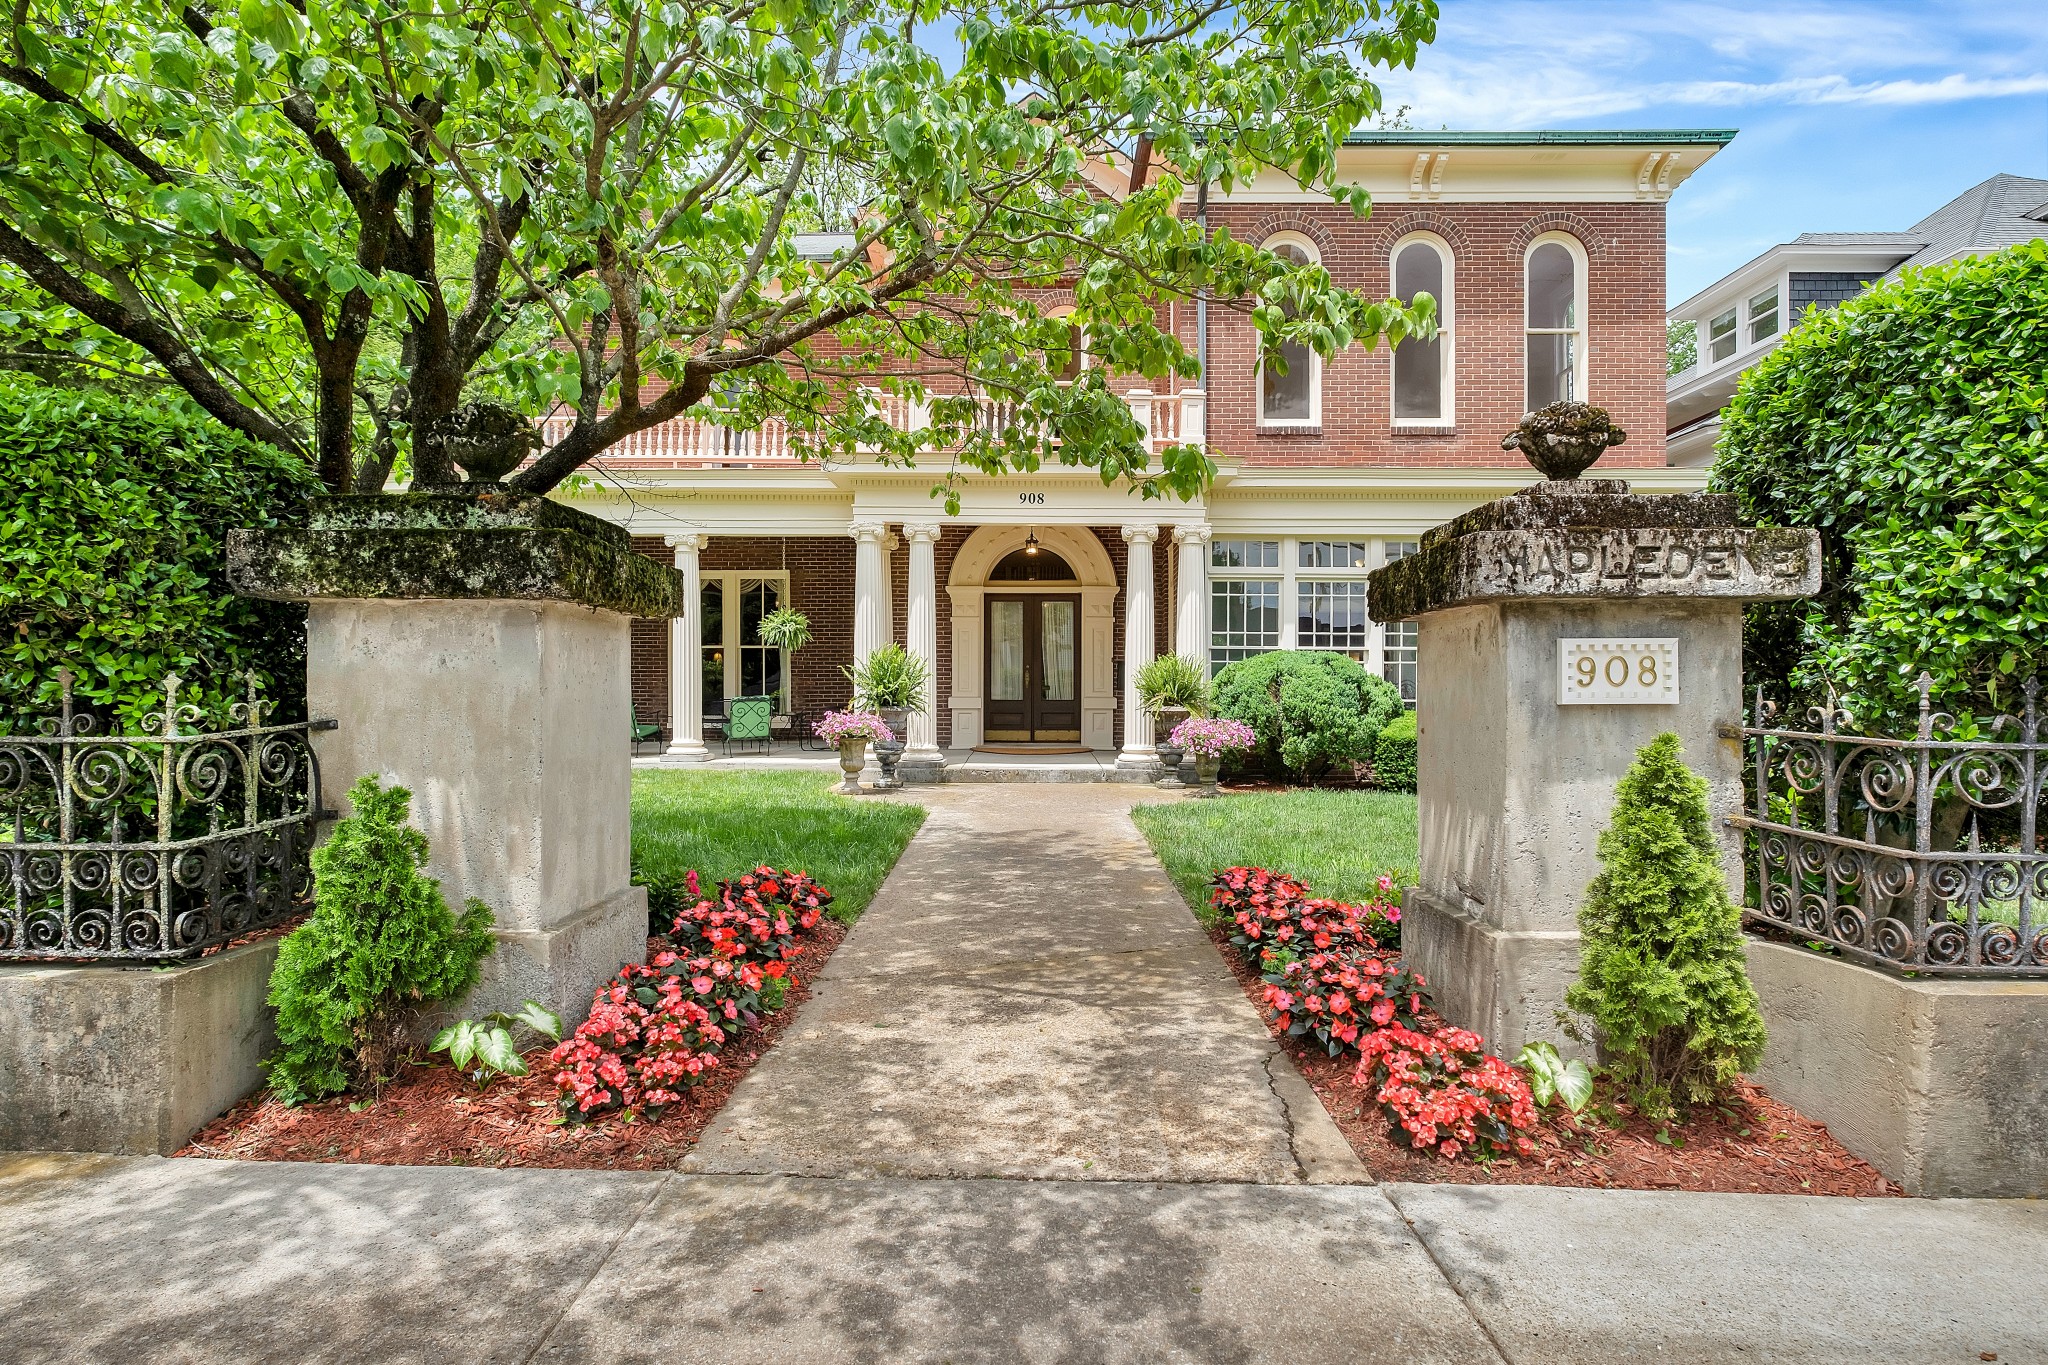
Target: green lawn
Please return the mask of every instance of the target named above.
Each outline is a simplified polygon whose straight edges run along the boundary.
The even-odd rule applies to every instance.
[[[834,894],[831,916],[850,924],[868,904],[926,816],[924,808],[897,800],[832,795],[833,778],[821,774],[765,771],[721,773],[641,769],[632,774],[632,855],[635,871],[647,878],[676,877],[695,868],[706,891],[714,884],[763,864],[807,872]]]
[[[1380,873],[1393,872],[1397,888],[1414,883],[1418,861],[1416,798],[1410,794],[1372,791],[1297,790],[1233,794],[1210,800],[1182,800],[1134,807],[1132,817],[1198,915],[1206,911],[1209,881],[1215,871],[1232,865],[1262,866],[1299,877],[1318,895],[1349,901],[1367,900]]]

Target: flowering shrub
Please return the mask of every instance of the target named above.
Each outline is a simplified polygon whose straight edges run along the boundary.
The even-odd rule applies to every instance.
[[[1360,1038],[1394,1023],[1416,1028],[1427,997],[1421,977],[1369,951],[1347,946],[1335,950],[1312,952],[1300,958],[1285,950],[1269,955],[1269,966],[1263,977],[1262,1000],[1291,1037],[1313,1036],[1333,1058],[1360,1047]]]
[[[815,736],[836,747],[847,741],[857,740],[883,743],[892,742],[895,738],[893,731],[877,713],[851,710],[847,711],[828,711],[813,727]]]
[[[708,1006],[697,999],[692,964],[664,952],[651,964],[627,964],[610,985],[600,990],[589,1018],[549,1054],[564,1108],[571,1117],[588,1119],[619,1110],[655,1117],[718,1064],[716,1054],[728,1036]],[[703,996],[714,994],[708,983]]]
[[[797,955],[797,936],[814,928],[832,899],[832,894],[803,872],[780,871],[764,865],[740,877],[719,883],[716,900],[702,900],[678,912],[670,932],[680,952],[731,961],[750,960],[779,977],[787,960]]]
[[[1500,1059],[1486,1053],[1479,1035],[1448,1026],[1427,1034],[1399,1022],[1391,1022],[1364,1037],[1353,1082],[1370,1090],[1397,1137],[1411,1147],[1451,1158],[1467,1152],[1481,1156],[1533,1154],[1537,1115],[1530,1089],[1522,1074]]]
[[[1169,743],[1198,758],[1219,758],[1230,753],[1249,750],[1257,741],[1252,728],[1241,721],[1225,719],[1195,717],[1180,722],[1171,732]]]

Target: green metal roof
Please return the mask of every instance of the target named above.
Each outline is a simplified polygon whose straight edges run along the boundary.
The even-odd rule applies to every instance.
[[[1383,130],[1359,129],[1345,136],[1345,146],[1379,145],[1480,146],[1578,145],[1589,146],[1642,145],[1726,145],[1737,135],[1734,129],[1537,130],[1492,132],[1461,130]]]

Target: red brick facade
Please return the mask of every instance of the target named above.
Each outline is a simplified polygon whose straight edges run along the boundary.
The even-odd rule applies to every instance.
[[[1413,203],[1383,200],[1363,222],[1338,205],[1212,204],[1209,222],[1241,240],[1259,242],[1287,230],[1313,240],[1335,283],[1385,298],[1391,291],[1391,249],[1404,235],[1425,230],[1443,239],[1453,251],[1455,430],[1396,431],[1391,414],[1389,349],[1354,347],[1324,365],[1320,429],[1261,429],[1256,421],[1255,332],[1244,313],[1223,304],[1210,307],[1208,438],[1214,448],[1249,465],[1483,467],[1519,464],[1498,445],[1525,410],[1523,271],[1529,241],[1543,232],[1563,231],[1578,239],[1586,254],[1587,399],[1608,409],[1630,440],[1602,460],[1602,468],[1662,466],[1665,405],[1665,209],[1662,203]],[[1177,309],[1177,332],[1192,350],[1195,340],[1192,308]]]

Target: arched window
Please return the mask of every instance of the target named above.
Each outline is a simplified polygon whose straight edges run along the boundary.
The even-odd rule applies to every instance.
[[[1586,393],[1584,324],[1586,289],[1585,253],[1581,244],[1567,233],[1548,232],[1533,239],[1525,260],[1526,403],[1530,412],[1559,400],[1582,400]]]
[[[1058,382],[1067,383],[1075,381],[1088,366],[1088,358],[1083,330],[1074,318],[1074,309],[1068,306],[1052,309],[1049,318],[1066,320],[1069,340],[1063,353],[1048,353],[1048,367]]]
[[[1437,303],[1438,334],[1431,339],[1407,338],[1393,349],[1392,417],[1397,423],[1448,424],[1453,420],[1454,345],[1453,340],[1453,257],[1447,244],[1432,234],[1413,234],[1396,243],[1391,260],[1393,294],[1404,303],[1412,303],[1418,293],[1428,293]]]
[[[1315,426],[1320,422],[1320,357],[1304,343],[1284,342],[1277,348],[1281,364],[1269,364],[1262,355],[1256,387],[1259,397],[1259,425],[1272,427]],[[1319,264],[1319,255],[1312,241],[1296,232],[1277,234],[1262,244],[1263,248],[1296,265]]]
[[[1052,551],[1038,546],[1034,537],[1027,547],[1012,551],[1001,560],[988,575],[991,582],[1077,582],[1074,571],[1065,559]]]

